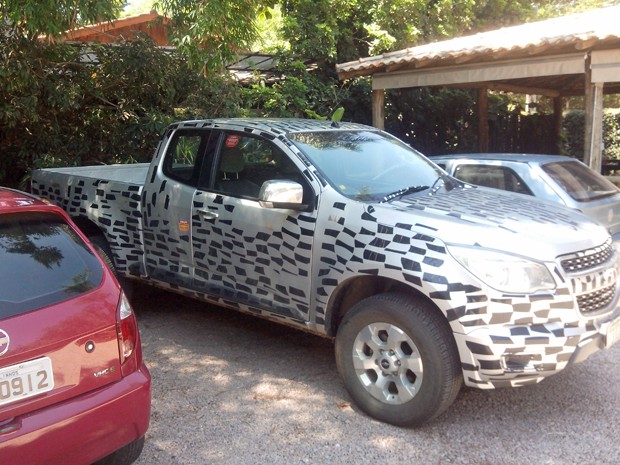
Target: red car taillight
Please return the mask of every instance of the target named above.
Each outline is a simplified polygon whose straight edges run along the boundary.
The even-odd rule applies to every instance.
[[[130,373],[136,370],[139,362],[137,352],[139,349],[139,336],[137,322],[134,312],[128,300],[122,291],[117,310],[117,330],[121,368],[123,375]]]

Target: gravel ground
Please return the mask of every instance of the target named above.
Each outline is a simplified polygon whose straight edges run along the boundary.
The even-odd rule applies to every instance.
[[[434,422],[416,429],[398,428],[370,419],[353,405],[336,372],[332,342],[294,329],[152,289],[138,288],[133,299],[141,330],[145,358],[153,378],[152,420],[144,451],[135,465],[250,464],[280,465],[309,464],[421,464],[532,465],[620,464],[620,446],[618,439],[620,428],[620,344],[535,386],[491,391],[464,389],[450,409]]]

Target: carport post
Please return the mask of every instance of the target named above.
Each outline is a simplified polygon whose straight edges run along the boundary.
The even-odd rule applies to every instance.
[[[603,121],[603,83],[594,83],[592,91],[592,121],[589,144],[590,161],[589,166],[598,173],[602,173],[602,155]]]
[[[561,153],[561,136],[563,116],[563,101],[562,97],[553,97],[553,127],[554,147],[555,153]]]
[[[381,130],[385,129],[384,119],[385,119],[384,101],[385,99],[385,89],[372,89],[372,122],[373,126]]]
[[[593,112],[594,108],[592,96],[593,95],[591,61],[591,54],[588,52],[585,56],[585,80],[584,84],[585,88],[584,100],[585,110],[584,145],[583,162],[592,168],[591,159],[591,148],[592,132]]]
[[[479,151],[482,153],[489,153],[489,135],[488,112],[488,98],[487,87],[481,87],[478,91],[477,111],[478,115],[478,139]]]
[[[602,168],[603,108],[603,82],[593,82],[592,75],[592,60],[591,53],[587,52],[585,59],[585,123],[584,146],[584,161],[587,165],[598,173],[602,173]]]

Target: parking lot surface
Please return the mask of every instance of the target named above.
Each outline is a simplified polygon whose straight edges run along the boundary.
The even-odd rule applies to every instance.
[[[534,386],[490,391],[464,389],[450,409],[435,421],[419,428],[400,428],[381,423],[366,416],[353,405],[337,374],[331,341],[274,323],[149,288],[138,287],[132,298],[139,321],[145,357],[153,378],[153,411],[145,448],[136,465],[185,465],[254,464],[277,465],[312,464],[419,464],[532,465],[620,464],[620,344]]]

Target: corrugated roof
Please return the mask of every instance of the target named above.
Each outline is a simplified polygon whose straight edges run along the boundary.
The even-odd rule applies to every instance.
[[[603,49],[620,44],[620,6],[612,6],[583,13],[515,26],[444,41],[422,45],[337,65],[336,69],[341,79],[370,75],[379,72],[387,72],[404,69],[411,69],[490,61],[502,59],[538,56],[567,53],[584,50]]]

